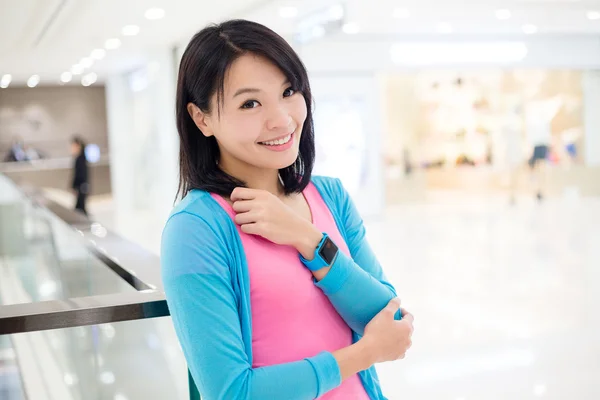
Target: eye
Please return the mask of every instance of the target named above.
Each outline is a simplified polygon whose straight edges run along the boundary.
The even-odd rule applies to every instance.
[[[289,87],[283,92],[283,96],[285,97],[289,97],[296,93],[296,92],[293,88]]]
[[[258,101],[254,100],[248,100],[250,101],[246,101],[241,107],[243,109],[250,109],[258,107],[258,106],[260,103]]]

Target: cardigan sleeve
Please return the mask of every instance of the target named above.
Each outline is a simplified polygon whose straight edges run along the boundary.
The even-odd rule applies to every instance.
[[[207,221],[199,216],[184,211],[174,214],[167,223],[163,232],[161,248],[161,272],[167,301],[176,332],[191,373],[203,399],[210,400],[233,399],[248,400],[284,398],[294,400],[304,400],[313,399],[340,385],[341,377],[338,363],[330,352],[323,352],[313,357],[284,364],[258,368],[253,368],[242,338],[238,300],[233,290],[229,254],[226,246]]]
[[[387,279],[380,264],[366,239],[366,232],[363,221],[358,212],[352,200],[339,179],[328,179],[329,198],[334,202],[331,206],[336,209],[331,211],[338,216],[338,223],[351,253],[350,257],[340,251],[327,275],[316,284],[328,297],[338,312],[350,327],[359,335],[363,335],[365,327],[372,318],[386,306],[389,301],[397,296],[396,290]],[[401,311],[397,312],[396,319],[401,319]]]

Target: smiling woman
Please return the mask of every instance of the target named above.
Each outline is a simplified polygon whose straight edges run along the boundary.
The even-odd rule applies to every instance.
[[[339,180],[311,176],[314,160],[314,143],[310,88],[306,71],[296,53],[280,36],[262,25],[237,19],[204,29],[193,37],[182,58],[177,89],[177,121],[180,140],[180,202],[173,211],[164,229],[161,252],[162,274],[169,309],[190,370],[191,382],[197,384],[203,399],[291,399],[362,400],[383,398],[373,364],[402,358],[411,344],[412,315],[399,309],[394,288],[390,285],[366,240],[362,220]],[[192,384],[192,399],[199,395]]]

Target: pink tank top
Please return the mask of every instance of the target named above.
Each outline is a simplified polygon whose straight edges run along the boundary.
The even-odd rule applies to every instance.
[[[237,226],[245,252],[249,271],[252,321],[252,350],[253,354],[252,367],[255,368],[297,361],[314,356],[323,351],[333,352],[352,344],[352,331],[334,308],[327,297],[319,288],[314,285],[312,273],[302,264],[295,248],[277,245],[261,237],[246,234]],[[313,223],[320,230],[327,233],[338,246],[341,251],[349,255],[349,251],[328,208],[315,186],[311,183],[303,192],[312,214]],[[354,375],[337,388],[319,398],[327,400],[369,400],[358,375]],[[236,212],[222,197],[213,194],[213,196],[232,218]]]

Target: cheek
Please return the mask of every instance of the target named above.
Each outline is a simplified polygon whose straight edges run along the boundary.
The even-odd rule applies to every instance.
[[[307,115],[307,108],[305,99],[301,96],[297,96],[299,97],[293,102],[292,107],[290,113],[295,121],[300,125],[302,125],[306,119]]]
[[[219,139],[223,142],[233,147],[246,146],[244,145],[252,144],[260,137],[262,126],[262,120],[256,115],[238,115],[228,117],[226,121],[222,125]]]

